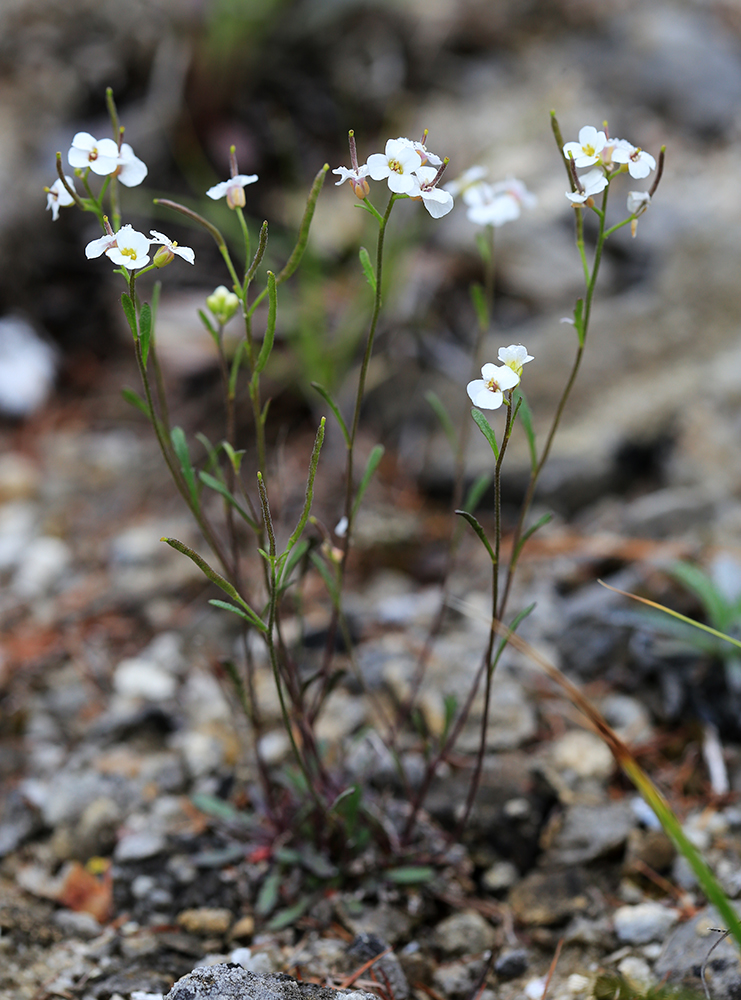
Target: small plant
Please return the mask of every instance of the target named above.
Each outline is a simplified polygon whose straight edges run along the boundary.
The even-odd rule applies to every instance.
[[[113,138],[97,139],[85,132],[74,136],[67,158],[75,177],[64,174],[61,154],[56,155],[58,178],[46,193],[53,220],[71,204],[97,216],[103,235],[86,245],[87,258],[108,257],[125,286],[120,301],[131,333],[143,394],[126,389],[125,396],[150,422],[167,469],[212,554],[209,560],[176,538],[163,540],[195,563],[224,596],[210,602],[237,618],[242,629],[244,661],[225,665],[235,695],[251,725],[253,754],[262,789],[271,863],[258,902],[258,912],[280,923],[295,919],[320,887],[373,868],[397,885],[429,881],[434,871],[415,854],[415,839],[426,794],[441,765],[452,752],[478,696],[484,699],[478,753],[460,824],[467,824],[480,779],[485,751],[494,672],[508,641],[533,607],[510,611],[512,585],[525,544],[549,518],[529,522],[535,492],[583,359],[604,245],[618,229],[630,225],[633,236],[662,176],[663,149],[651,190],[628,193],[626,217],[608,223],[608,195],[622,174],[645,179],[657,164],[647,152],[591,127],[581,129],[577,142],[564,143],[554,115],[551,124],[567,175],[585,287],[569,321],[575,334],[574,363],[541,444],[521,384],[534,357],[519,343],[500,347],[496,363],[481,357],[493,310],[495,230],[535,200],[517,179],[489,185],[477,166],[449,185],[441,184],[449,161],[428,150],[426,131],[419,141],[398,137],[360,164],[353,131],[349,133],[350,166],[334,168],[340,186],[346,182],[375,229],[375,254],[359,248],[359,264],[371,293],[367,330],[350,413],[334,397],[331,385],[312,383],[339,429],[345,448],[342,498],[332,532],[311,515],[327,420],[319,419],[307,467],[304,503],[296,519],[288,524],[276,516],[277,479],[265,431],[271,416],[262,381],[272,357],[278,322],[279,290],[301,266],[317,201],[329,169],[326,164],[316,173],[292,252],[276,272],[264,268],[269,224],[263,223],[254,243],[244,211],[246,186],[258,182],[257,176],[241,174],[232,147],[229,177],[205,192],[211,200],[224,199],[236,218],[240,241],[235,250],[211,220],[168,198],[156,201],[211,234],[225,263],[225,283],[208,296],[198,315],[211,338],[221,371],[225,418],[223,439],[216,443],[197,435],[206,457],[200,464],[183,428],[172,425],[156,345],[158,281],[142,299],[143,278],[174,263],[195,266],[195,253],[154,229],[148,237],[122,222],[118,188],[140,185],[148,171],[124,139],[111,91],[107,93]],[[400,734],[407,723],[416,721],[415,701],[445,608],[443,600],[408,696],[395,718],[381,717],[381,735],[409,798],[400,821],[383,816],[342,764],[329,766],[317,735],[317,722],[342,673],[336,662],[337,639],[343,638],[352,662],[352,642],[344,611],[344,592],[359,509],[383,456],[383,444],[373,446],[361,471],[356,450],[362,407],[383,304],[385,240],[394,207],[401,199],[419,201],[432,219],[439,220],[453,209],[455,195],[461,195],[471,221],[484,228],[478,242],[485,280],[471,290],[478,324],[471,379],[467,386],[472,418],[491,448],[493,469],[463,497],[468,420],[458,429],[437,396],[428,396],[456,454],[455,510],[482,542],[492,569],[491,628],[472,687],[447,700],[445,727],[436,738],[424,733],[426,762],[422,781],[414,788],[404,768]],[[308,677],[282,626],[297,583],[310,573],[318,574],[325,585],[330,618],[325,649],[317,667]],[[267,656],[295,766],[277,773],[263,759],[259,744],[266,727],[256,692],[256,663],[249,634],[259,637]],[[503,544],[501,514],[502,469],[512,437],[519,426],[527,441],[531,460],[528,485],[507,555]],[[285,865],[298,866],[305,876],[298,903],[275,915]],[[237,436],[238,385],[245,385],[255,445],[250,453]],[[488,533],[473,513],[489,481],[494,489],[493,529]],[[225,326],[240,318],[242,331],[233,354],[225,348]],[[585,213],[593,214],[597,227],[593,254],[589,255],[584,235]],[[447,568],[452,568],[462,531],[452,529]],[[378,209],[371,198],[371,182],[381,183],[386,205]],[[487,412],[503,411],[503,424],[495,430]]]

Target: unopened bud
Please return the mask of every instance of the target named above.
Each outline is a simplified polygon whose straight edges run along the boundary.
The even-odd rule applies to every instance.
[[[239,298],[235,293],[231,292],[224,286],[220,285],[215,290],[213,294],[207,297],[206,302],[207,307],[221,326],[225,325],[236,312],[239,307]]]
[[[369,194],[370,188],[368,182],[365,178],[358,178],[356,179],[350,178],[350,184],[357,198],[362,200]]]
[[[231,184],[228,188],[226,198],[228,206],[232,209],[243,208],[246,204],[244,189],[240,184]]]
[[[152,262],[155,267],[160,268],[167,266],[174,258],[174,254],[168,246],[160,246],[154,255]]]

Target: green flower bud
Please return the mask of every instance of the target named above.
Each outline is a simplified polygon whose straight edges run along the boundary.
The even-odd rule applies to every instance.
[[[226,324],[236,312],[239,307],[239,299],[237,295],[229,291],[225,286],[221,285],[215,289],[213,294],[207,297],[206,301],[206,305],[217,321],[222,326]]]

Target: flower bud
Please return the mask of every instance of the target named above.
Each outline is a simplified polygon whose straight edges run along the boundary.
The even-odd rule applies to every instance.
[[[231,209],[242,208],[244,207],[246,203],[244,189],[240,184],[236,183],[234,184],[230,184],[227,190],[226,200],[228,205]]]
[[[226,324],[236,312],[239,307],[239,298],[235,293],[231,292],[224,286],[220,285],[215,290],[213,294],[207,297],[206,304],[216,320],[222,326]]]
[[[160,246],[154,255],[152,262],[155,267],[160,268],[167,266],[174,258],[174,254],[168,246]]]

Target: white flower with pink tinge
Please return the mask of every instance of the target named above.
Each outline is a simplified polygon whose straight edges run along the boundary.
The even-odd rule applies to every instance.
[[[60,178],[58,178],[50,187],[45,189],[47,196],[47,209],[52,210],[52,217],[53,221],[57,221],[60,207],[65,207],[74,203],[74,200]],[[71,177],[65,175],[65,179],[70,188],[74,188],[74,183]]]
[[[414,172],[421,167],[420,156],[411,144],[407,145],[408,140],[389,139],[386,144],[384,153],[376,153],[369,156],[367,163],[371,178],[376,181],[386,179],[390,190],[397,194],[409,194],[415,186]]]
[[[469,382],[467,386],[467,392],[474,405],[481,409],[498,409],[504,401],[503,393],[516,387],[520,381],[520,376],[513,371],[508,365],[498,366],[492,363],[487,363],[482,366],[482,378]]]
[[[630,176],[636,179],[646,178],[656,166],[656,160],[652,155],[641,149],[634,146],[626,140],[617,139],[612,141],[614,147],[612,151],[612,161],[616,163],[627,164]]]
[[[584,191],[575,190],[566,192],[566,196],[572,203],[572,207],[580,207],[592,197],[597,194],[603,191],[609,182],[602,169],[594,168],[578,179]]]
[[[110,232],[88,244],[85,249],[86,257],[90,259],[98,257],[105,253],[114,263],[129,270],[135,270],[146,266],[149,262],[149,252],[150,240],[143,234],[133,229],[130,225],[125,225],[116,234]]]
[[[600,158],[600,154],[608,142],[606,133],[591,126],[586,126],[579,130],[578,141],[567,142],[563,148],[564,157],[573,159],[576,167],[580,168],[592,165],[598,162]]]
[[[88,132],[78,132],[73,138],[71,147],[68,153],[68,161],[71,167],[83,169],[89,167],[94,173],[102,176],[114,173],[119,164],[119,150],[116,142],[108,138],[97,140]]]
[[[534,360],[534,356],[530,356],[524,346],[520,345],[510,345],[507,347],[500,348],[498,352],[498,360],[512,369],[517,376],[521,377],[524,364]]]

